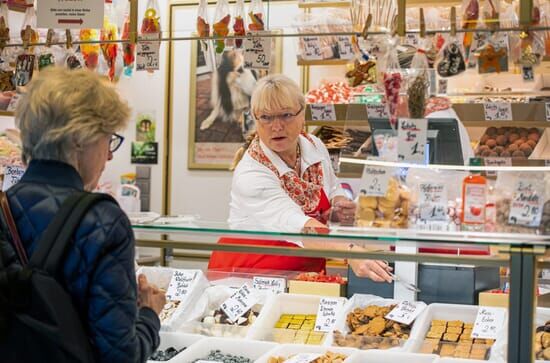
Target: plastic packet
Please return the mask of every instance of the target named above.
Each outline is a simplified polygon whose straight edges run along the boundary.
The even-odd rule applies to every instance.
[[[496,33],[491,36],[488,43],[480,49],[478,49],[479,53],[478,62],[478,71],[480,74],[489,73],[493,73],[508,72],[508,50],[506,42],[507,37],[503,34]]]
[[[81,69],[85,63],[82,53],[76,53],[74,49],[73,50],[72,48],[67,50],[67,55],[65,59],[65,66],[69,69]]]
[[[246,26],[245,22],[246,16],[245,11],[244,0],[237,0],[235,7],[233,27],[234,35],[237,36],[244,36],[246,33]],[[243,43],[243,39],[235,39],[235,48],[241,48]]]
[[[264,8],[262,0],[252,0],[248,11],[249,21],[248,27],[250,31],[262,31],[265,29]]]
[[[208,11],[208,0],[200,0],[197,15],[197,22],[196,26],[197,30],[198,37],[210,37],[210,23]],[[205,41],[201,41],[201,46],[203,51],[207,50],[208,43]]]
[[[396,37],[388,39],[388,47],[385,55],[379,63],[382,76],[380,78],[388,106],[391,126],[395,131],[397,123],[397,107],[399,103],[399,95],[403,81],[403,77],[401,73],[401,69],[398,58],[397,51],[397,39]]]
[[[32,44],[39,42],[39,34],[37,30],[37,21],[35,9],[33,5],[27,5],[27,7],[21,29],[21,39],[25,38],[26,29],[29,28],[29,37],[28,42]],[[30,53],[34,53],[34,47],[29,47],[28,52]]]
[[[99,62],[100,44],[80,44],[80,52],[81,52],[87,68],[91,70],[95,70],[98,66]],[[99,31],[96,29],[81,29],[80,32],[79,37],[81,41],[99,41],[100,37]]]
[[[409,114],[411,118],[424,118],[426,101],[429,86],[428,71],[429,64],[426,55],[425,47],[428,45],[428,40],[424,39],[421,44],[412,60],[411,65],[413,78],[408,87],[407,93],[408,97],[408,104]]]
[[[465,30],[472,30],[477,28],[479,16],[479,0],[463,0],[462,7],[463,11],[462,20],[462,28]],[[463,44],[467,62],[470,57],[474,33],[472,32],[464,32]]]
[[[482,8],[482,17],[486,28],[491,29],[496,29],[499,27],[500,17],[500,1],[496,0],[484,0]]]
[[[374,60],[370,60],[364,61],[358,58],[356,58],[352,64],[347,66],[349,70],[346,73],[346,77],[351,87],[355,87],[363,84],[376,83],[377,81],[376,75],[377,75],[376,67],[376,63]]]
[[[440,59],[436,66],[438,75],[442,77],[450,77],[458,75],[466,70],[466,65],[461,44],[456,37],[450,37],[444,45],[441,50],[439,56]]]
[[[115,17],[114,9],[110,0],[105,3],[105,8],[103,26],[100,33],[100,37],[102,41],[110,41],[118,39],[118,28],[115,21],[116,15]],[[107,75],[112,82],[115,78],[115,68],[118,49],[118,43],[105,43],[101,45],[103,57],[107,65]]]
[[[140,30],[141,34],[154,34],[158,33],[160,37],[161,28],[160,23],[160,13],[159,6],[157,0],[148,0],[145,13],[142,22]]]
[[[298,43],[299,53],[304,60],[309,58],[308,52],[311,52],[312,44],[317,44],[312,48],[318,48],[315,51],[320,53],[315,55],[319,59],[330,59],[335,57],[335,44],[333,44],[333,38],[328,36],[321,36],[309,37],[300,37]],[[323,13],[317,13],[313,14],[310,13],[306,14],[301,14],[294,18],[298,32],[303,34],[316,33],[323,33],[328,32],[326,24],[326,19]],[[311,41],[316,39],[316,42]]]
[[[132,75],[135,59],[135,44],[131,44],[130,42],[122,43],[123,59],[124,75],[129,77]],[[130,1],[126,5],[123,23],[121,35],[121,39],[126,40],[130,40]]]
[[[25,52],[17,56],[16,66],[15,73],[15,86],[24,86],[28,84],[31,80],[33,76],[34,72],[36,55]]]
[[[217,37],[226,37],[229,33],[229,29],[231,18],[229,7],[227,0],[218,0],[215,12],[213,27],[213,35]],[[220,39],[215,41],[216,47],[216,53],[223,53],[225,46],[225,39]]]

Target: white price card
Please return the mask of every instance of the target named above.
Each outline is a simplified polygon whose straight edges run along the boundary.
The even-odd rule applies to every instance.
[[[284,363],[309,363],[317,359],[322,356],[322,354],[316,353],[300,353],[295,355],[284,361]]]
[[[182,301],[189,294],[191,286],[195,279],[197,275],[197,271],[185,270],[174,270],[172,277],[166,292],[166,296],[167,300],[172,301]]]
[[[407,44],[416,47],[419,45],[419,35],[417,34],[407,34],[405,38],[405,44]]]
[[[471,337],[475,339],[496,339],[505,322],[505,310],[501,308],[487,307],[483,306],[479,308],[474,325],[472,330]]]
[[[269,291],[275,294],[285,293],[286,284],[286,280],[283,278],[273,277],[269,277],[253,276],[253,289],[260,291]]]
[[[545,109],[546,117],[546,121],[550,121],[550,103],[545,103]]]
[[[508,157],[486,157],[482,160],[484,160],[484,165],[487,166],[495,167],[512,166],[512,159]],[[486,171],[486,175],[489,176],[496,176],[498,172],[494,171],[489,171]]]
[[[267,37],[261,37],[261,35],[268,34],[271,32],[254,32],[249,34],[260,37],[250,37],[244,39],[244,68],[251,69],[269,69],[271,61],[271,38]]]
[[[533,179],[529,178],[530,179],[520,180],[516,183],[514,195],[512,200],[508,223],[512,225],[521,225],[531,227],[537,227],[540,225],[543,208],[543,197],[544,187],[540,183]]]
[[[418,187],[419,189],[419,199],[420,219],[427,221],[444,221],[447,217],[447,191],[445,183],[420,183]]]
[[[312,121],[336,121],[336,113],[334,104],[310,104],[310,106]]]
[[[304,47],[303,52],[303,58],[306,60],[322,60],[323,58],[321,50],[321,45],[320,38],[316,36],[306,36],[302,38]]]
[[[391,311],[384,318],[401,323],[409,326],[424,309],[427,305],[416,302],[402,301]]]
[[[22,98],[22,95],[19,93],[15,93],[17,94],[14,94],[10,100],[10,101],[6,110],[9,112],[14,112],[16,109],[18,104]]]
[[[340,310],[344,304],[344,300],[337,298],[321,298],[319,304],[315,326],[314,330],[320,332],[332,332],[334,326],[336,322],[336,319]]]
[[[154,34],[144,34],[140,36],[140,40],[137,44],[136,51],[136,71],[151,71],[159,69],[159,57],[160,41],[157,39],[160,39],[159,32]]]
[[[11,166],[9,165],[4,168],[4,175],[3,179],[2,192],[6,191],[11,187],[19,182],[25,171],[25,169],[21,167],[17,166]]]
[[[354,56],[353,45],[352,47],[351,37],[347,36],[338,36],[337,42],[338,46],[339,55],[340,59],[352,59]]]
[[[398,161],[425,164],[425,148],[427,141],[427,129],[428,123],[427,119],[398,119],[398,138],[397,142],[398,146]]]
[[[37,28],[71,28],[75,29],[90,28],[97,28],[101,29],[103,27],[104,11],[104,0],[98,0],[74,1],[60,0],[41,0],[36,2],[37,10]]]
[[[383,103],[379,104],[369,103],[367,105],[366,103],[367,115],[368,119],[382,119],[389,118],[389,114],[387,106],[387,104]]]
[[[221,308],[225,313],[228,317],[230,321],[234,322],[252,308],[255,304],[258,298],[252,293],[252,289],[246,284],[244,284],[229,298],[221,304]]]
[[[510,103],[496,102],[491,102],[487,103],[484,103],[484,112],[486,121],[509,121],[513,120],[512,113],[512,106]]]
[[[360,183],[361,189],[359,190],[367,196],[385,197],[391,176],[392,169],[386,167],[378,166],[373,166],[365,165]]]
[[[448,84],[448,80],[446,79],[439,79],[438,82],[438,93],[441,94],[447,94]]]

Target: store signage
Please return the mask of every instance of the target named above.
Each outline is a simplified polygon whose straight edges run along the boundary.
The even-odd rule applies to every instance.
[[[418,303],[419,302],[402,301],[391,311],[384,318],[401,323],[409,326],[424,309],[427,305]]]
[[[515,188],[514,196],[512,201],[508,223],[514,225],[521,225],[531,227],[537,227],[540,225],[543,208],[543,197],[544,187],[534,180],[523,179],[518,181]]]
[[[21,167],[17,166],[6,166],[4,170],[4,175],[3,179],[2,192],[6,191],[11,187],[19,182],[25,171],[25,169]]]
[[[230,321],[235,322],[238,318],[242,316],[253,307],[257,300],[256,296],[252,293],[252,289],[246,284],[244,284],[229,298],[221,304],[221,308],[225,313],[228,317]]]
[[[322,60],[323,58],[321,50],[321,45],[320,38],[316,36],[306,36],[302,38],[304,47],[303,54],[303,58],[306,60]]]
[[[338,48],[340,59],[351,59],[354,57],[354,53],[352,44],[351,39],[349,36],[338,36],[337,40]]]
[[[136,51],[136,71],[151,71],[158,70],[159,66],[160,34],[158,33],[153,33],[151,34],[144,34],[140,35],[139,40],[137,44]]]
[[[386,167],[378,166],[372,166],[366,165],[364,168],[363,173],[360,184],[361,188],[360,191],[367,196],[385,197],[391,176],[391,169]]]
[[[447,217],[447,194],[446,185],[442,183],[419,183],[419,199],[420,219],[426,221],[444,221]]]
[[[427,140],[427,126],[428,124],[427,119],[399,119],[398,124],[398,139],[397,143],[398,147],[398,161],[413,163],[418,163],[422,164],[425,163],[425,148]]]
[[[545,103],[545,109],[546,117],[546,121],[550,121],[550,103]]]
[[[368,103],[367,105],[366,103],[367,115],[368,119],[384,119],[389,118],[388,107],[387,109],[387,104],[383,103],[376,104],[372,103]]]
[[[334,104],[311,104],[310,106],[312,121],[336,121],[336,113]]]
[[[438,82],[438,93],[441,94],[447,94],[448,84],[448,80],[446,79],[439,79]]]
[[[244,68],[251,69],[269,69],[271,60],[271,38],[265,37],[251,37],[244,39]],[[269,34],[269,32],[255,32],[251,35],[260,36],[264,34]]]
[[[10,101],[6,110],[10,112],[14,112],[16,109],[19,102],[22,98],[22,95],[19,93],[15,93],[12,97]]]
[[[419,45],[419,35],[417,34],[407,34],[405,38],[405,44],[407,44],[411,46],[416,47]]]
[[[37,27],[46,29],[51,28],[70,28],[74,29],[91,28],[101,29],[103,27],[104,11],[104,0],[74,0],[70,1],[64,0],[41,0],[36,2],[37,10]]]
[[[322,354],[316,353],[299,353],[284,361],[284,363],[308,363],[312,362],[316,360],[320,357],[322,356]]]
[[[512,166],[512,159],[508,157],[485,157],[483,160],[485,166],[498,167],[508,166]],[[486,171],[486,175],[489,176],[494,177],[498,174],[497,173],[496,171],[492,171],[488,170],[490,171]]]
[[[314,330],[320,332],[332,332],[334,326],[339,312],[344,304],[344,300],[336,298],[321,298],[319,304],[315,326]]]
[[[512,120],[512,106],[510,103],[496,102],[489,102],[484,104],[485,121],[508,121]]]
[[[502,328],[505,321],[505,310],[501,308],[487,307],[483,306],[479,308],[474,325],[472,330],[471,337],[475,339],[496,339],[499,333]]]
[[[286,280],[283,278],[271,277],[267,277],[253,276],[253,289],[260,291],[269,291],[276,294],[284,293],[286,288]]]
[[[197,271],[181,270],[174,270],[172,277],[166,292],[166,296],[167,300],[172,301],[182,301],[186,298],[190,291],[191,286],[193,283],[197,275]]]

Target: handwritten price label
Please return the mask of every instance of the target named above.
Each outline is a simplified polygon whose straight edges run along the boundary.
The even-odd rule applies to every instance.
[[[425,161],[425,146],[427,142],[427,127],[428,123],[427,119],[399,119],[398,134],[398,160],[406,162],[423,164]]]
[[[446,79],[439,79],[438,82],[438,93],[441,94],[447,94],[448,84],[448,80]]]
[[[7,166],[4,170],[4,175],[2,189],[3,192],[7,191],[8,189],[19,182],[25,171],[25,169],[17,166]]]
[[[410,325],[416,318],[426,307],[424,304],[420,304],[416,302],[402,301],[389,313],[385,316],[387,319],[395,321],[406,325]]]
[[[244,40],[244,68],[255,69],[269,69],[271,64],[271,38],[263,37],[251,37]],[[254,32],[250,35],[259,36],[269,34],[269,32]]]
[[[447,193],[445,184],[441,183],[421,183],[419,186],[419,199],[420,219],[427,221],[444,221],[447,217]]]
[[[253,288],[259,291],[270,291],[275,294],[284,293],[286,286],[286,280],[283,278],[268,277],[264,277],[254,276],[253,279]]]
[[[524,180],[519,180],[516,186],[514,196],[512,200],[511,208],[508,223],[514,225],[521,225],[531,227],[537,227],[540,225],[543,208],[543,202],[542,193],[544,189],[536,185],[532,182]]]
[[[328,298],[321,298],[319,305],[317,316],[315,324],[315,331],[322,332],[331,332],[336,322],[336,319],[340,310],[344,304],[344,299]]]
[[[512,107],[510,103],[494,102],[486,103],[484,105],[485,121],[508,121],[512,120]]]
[[[391,176],[390,169],[383,167],[369,166],[365,166],[362,177],[361,182],[361,191],[365,191],[366,196],[384,197],[386,194]]]
[[[352,59],[354,55],[351,39],[349,36],[339,36],[337,42],[340,59]]]
[[[221,308],[229,318],[233,322],[234,322],[252,308],[258,299],[253,295],[251,290],[248,285],[244,284],[232,296],[222,303]]]
[[[507,166],[512,166],[512,159],[507,157],[486,157],[483,159],[485,167],[486,166],[492,166],[496,167]],[[489,176],[493,177],[497,175],[497,173],[498,172],[489,170],[490,171],[486,171],[486,175]]]
[[[334,104],[311,104],[310,107],[312,119],[314,121],[336,121],[336,113]]]
[[[389,114],[388,109],[386,104],[366,104],[367,114],[368,119],[382,119],[389,118]]]
[[[321,43],[319,37],[311,36],[307,36],[302,38],[304,47],[303,52],[303,58],[306,60],[319,60],[323,59],[321,48]]]
[[[159,37],[159,32],[154,34],[144,34],[139,37],[141,41],[137,43],[136,52],[136,71],[144,71],[159,70],[159,59],[160,41],[158,41]]]
[[[197,275],[197,271],[178,270],[174,270],[172,278],[170,282],[167,290],[166,295],[167,300],[176,301],[182,301],[189,294],[191,286],[195,279]]]
[[[545,109],[546,117],[546,121],[550,121],[550,103],[545,103]]]
[[[484,307],[480,307],[478,311],[474,325],[472,331],[471,337],[475,339],[496,339],[499,333],[503,326],[505,319],[505,310],[501,308]]]

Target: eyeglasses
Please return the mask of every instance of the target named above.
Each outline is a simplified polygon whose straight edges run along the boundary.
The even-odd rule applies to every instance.
[[[124,137],[116,133],[114,133],[111,138],[109,146],[109,150],[112,154],[113,153],[119,149],[122,144],[124,140]]]
[[[258,117],[256,117],[258,121],[264,125],[270,125],[277,119],[278,119],[284,123],[288,123],[292,121],[302,112],[304,107],[302,106],[301,106],[298,112],[294,113],[289,112],[276,115],[261,115]]]

